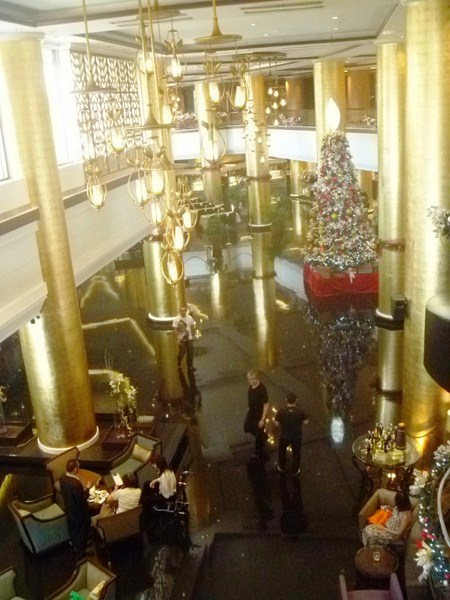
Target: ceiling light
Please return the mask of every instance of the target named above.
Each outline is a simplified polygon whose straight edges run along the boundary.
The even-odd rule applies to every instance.
[[[339,17],[337,16],[333,16],[332,19],[334,20],[338,20]]]
[[[216,0],[212,0],[213,8],[213,28],[212,33],[208,36],[203,37],[195,39],[195,43],[203,45],[215,45],[225,43],[236,42],[242,39],[242,35],[230,34],[222,34],[218,22],[216,3]]]

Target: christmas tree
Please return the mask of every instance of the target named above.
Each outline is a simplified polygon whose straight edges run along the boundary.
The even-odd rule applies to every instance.
[[[319,358],[323,383],[327,393],[327,405],[331,415],[344,417],[350,411],[355,395],[355,391],[359,372],[369,353],[373,351],[375,344],[373,336],[374,323],[371,315],[367,315],[367,311],[359,313],[351,306],[346,314],[334,315],[330,318],[326,316],[321,316],[310,306],[308,313],[310,321],[316,326],[319,343]]]
[[[366,263],[376,263],[376,254],[375,237],[371,229],[367,208],[364,204],[361,190],[354,175],[354,168],[348,142],[343,132],[336,131],[325,136],[321,150],[321,157],[317,180],[312,189],[314,193],[307,247],[304,260],[312,266],[325,266],[334,271],[342,272]]]

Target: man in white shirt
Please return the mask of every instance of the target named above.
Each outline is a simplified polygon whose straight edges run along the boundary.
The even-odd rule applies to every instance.
[[[177,364],[180,369],[181,365],[181,362],[186,353],[186,363],[189,371],[194,371],[193,362],[193,331],[195,327],[195,322],[191,315],[188,314],[186,306],[181,305],[179,311],[179,315],[174,318],[172,325],[177,337],[178,347]]]

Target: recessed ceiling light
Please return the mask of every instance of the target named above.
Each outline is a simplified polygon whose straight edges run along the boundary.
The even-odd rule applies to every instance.
[[[334,20],[336,20],[340,17],[337,16],[333,16],[332,19]]]
[[[375,70],[376,68],[376,66],[371,66],[370,68],[371,70]]]
[[[255,27],[256,25],[256,23],[251,23],[251,27]]]
[[[382,33],[382,35],[390,35],[394,33],[396,33],[392,30],[384,30]]]
[[[270,35],[268,33],[264,33],[264,37],[268,37]]]
[[[339,30],[339,27],[334,27],[333,31],[334,30],[335,31]]]

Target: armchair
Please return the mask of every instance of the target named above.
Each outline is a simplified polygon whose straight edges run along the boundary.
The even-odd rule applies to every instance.
[[[20,533],[21,540],[28,550],[34,554],[39,554],[57,546],[70,540],[66,516],[58,504],[53,503],[52,494],[35,501],[21,501],[15,498],[8,502],[8,507],[15,521]]]
[[[98,600],[115,600],[116,596],[116,575],[102,566],[88,559],[85,559],[77,564],[77,567],[70,580],[64,586],[60,588],[47,598],[47,600],[70,600],[70,592],[75,591],[84,598],[88,598],[90,593],[98,586],[102,588]],[[103,581],[104,585],[100,586]]]
[[[103,545],[106,551],[108,565],[111,569],[111,560],[109,546],[115,542],[133,536],[141,536],[141,528],[140,523],[142,511],[142,507],[140,504],[138,507],[115,514],[97,518],[94,525],[95,533],[95,542],[98,551],[99,545]]]
[[[369,517],[374,514],[377,509],[384,505],[395,506],[395,491],[385,489],[384,487],[376,490],[359,512],[358,516],[360,537]],[[419,498],[410,497],[412,509],[412,520],[411,527],[412,527],[417,520],[419,507]],[[411,530],[411,528],[404,533],[404,537],[400,544],[404,546]]]
[[[161,441],[157,438],[152,437],[141,434],[134,434],[130,440],[129,444],[122,453],[117,456],[112,462],[110,473],[113,474],[118,473],[121,477],[126,473],[133,472],[136,478],[139,486],[141,490],[145,481],[154,479],[158,474],[152,460],[159,445],[159,452],[161,452]]]
[[[68,460],[73,459],[78,460],[79,455],[79,451],[77,447],[73,447],[52,458],[46,462],[46,469],[50,476],[51,481],[56,503],[64,509],[64,506],[59,484],[60,477],[66,473],[66,464]]]
[[[369,590],[362,590],[348,591],[345,577],[343,574],[339,574],[340,597],[341,600],[405,600],[401,590],[396,573],[392,573],[390,577],[390,586],[389,590],[381,590],[377,589]]]
[[[0,600],[23,600],[17,596],[15,584],[16,573],[15,568],[11,567],[0,573]]]

